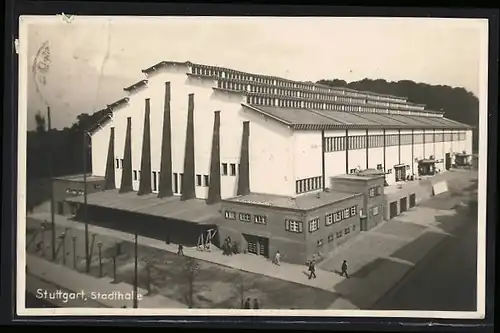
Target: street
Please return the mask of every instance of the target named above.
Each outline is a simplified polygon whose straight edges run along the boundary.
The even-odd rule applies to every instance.
[[[374,305],[374,310],[416,310],[439,311],[476,311],[476,281],[477,271],[476,267],[477,257],[477,222],[471,218],[462,229],[457,230],[457,234],[444,240],[391,291]]]

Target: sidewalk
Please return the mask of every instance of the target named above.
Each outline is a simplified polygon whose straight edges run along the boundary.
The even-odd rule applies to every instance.
[[[358,236],[331,254],[329,258],[318,264],[317,271],[317,279],[308,280],[307,275],[307,268],[302,265],[283,263],[279,267],[262,257],[251,255],[224,256],[220,250],[214,247],[211,252],[200,251],[195,248],[183,248],[186,256],[240,270],[300,284],[339,294],[341,297],[331,304],[330,309],[344,309],[369,308],[407,274],[446,237],[450,236],[455,228],[459,227],[463,221],[457,219],[445,224],[441,218],[453,216],[455,212],[451,207],[461,203],[465,197],[457,196],[448,198],[432,197],[432,205],[428,205],[424,202],[392,220],[382,223],[375,228]],[[111,243],[117,240],[132,242],[133,238],[131,234],[96,226],[89,225],[89,232],[108,238]],[[173,253],[177,252],[177,244],[166,244],[162,241],[139,236],[138,240],[139,244]],[[84,224],[69,220],[62,216],[56,216],[56,225],[84,231]],[[351,276],[348,280],[336,273],[344,259],[348,261]],[[29,216],[39,220],[50,220],[50,213],[40,212]],[[434,205],[440,200],[445,202],[446,209],[439,209],[440,204]]]
[[[76,293],[83,292],[84,297],[79,299],[85,302],[89,300],[87,308],[98,303],[104,307],[119,308],[125,306],[128,308],[133,308],[132,286],[124,283],[113,283],[112,279],[104,278],[95,278],[86,274],[79,273],[70,268],[55,264],[33,255],[26,255],[27,276],[33,276],[57,286],[64,290],[72,291]],[[138,288],[138,295],[143,296],[139,303],[139,308],[187,308],[184,304],[175,301],[158,295],[148,296],[146,290]],[[120,299],[106,299],[110,295]],[[55,295],[54,297],[63,297]]]

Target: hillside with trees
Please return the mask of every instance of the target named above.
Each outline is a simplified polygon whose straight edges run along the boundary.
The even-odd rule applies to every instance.
[[[358,90],[367,91],[403,97],[407,97],[409,102],[420,104],[425,104],[428,109],[432,110],[445,112],[445,117],[466,124],[477,127],[479,123],[479,99],[472,93],[463,88],[455,88],[444,85],[432,85],[405,80],[395,82],[391,82],[381,79],[373,80],[369,79],[365,79],[348,83],[343,80],[334,79],[332,80],[321,80],[316,83],[336,87],[345,87]],[[473,141],[473,151],[477,151],[478,145],[478,133],[474,130]]]

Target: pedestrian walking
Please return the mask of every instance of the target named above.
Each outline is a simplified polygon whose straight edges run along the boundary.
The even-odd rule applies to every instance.
[[[251,309],[250,302],[251,304],[251,299],[249,298],[247,298],[244,304],[244,309]]]
[[[344,277],[349,278],[348,271],[348,267],[347,262],[348,261],[344,260],[341,267],[341,276],[346,276]]]
[[[315,263],[314,261],[310,261],[309,266],[309,271],[310,273],[308,279],[316,278],[315,269]]]
[[[254,297],[253,304],[253,309],[259,309],[259,303],[257,299],[255,298]]]
[[[274,262],[273,262],[274,264],[279,266],[280,264],[280,253],[281,252],[277,251],[274,258]]]
[[[183,245],[181,244],[179,244],[178,247],[177,255],[182,256],[183,254]]]

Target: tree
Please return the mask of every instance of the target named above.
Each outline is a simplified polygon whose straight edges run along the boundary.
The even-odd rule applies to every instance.
[[[40,111],[39,110],[35,116],[36,128],[36,132],[38,133],[42,133],[46,131],[46,120],[44,116],[42,115]]]
[[[184,294],[185,299],[189,309],[194,307],[194,299],[195,285],[196,279],[199,274],[200,270],[200,265],[195,259],[191,258],[187,258],[187,259],[183,265],[181,275],[185,279],[186,285],[186,290]]]

